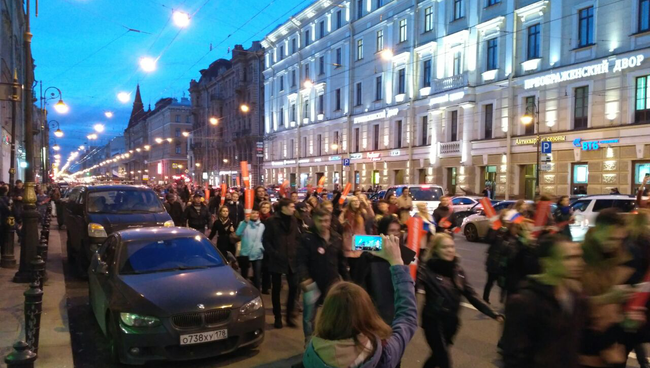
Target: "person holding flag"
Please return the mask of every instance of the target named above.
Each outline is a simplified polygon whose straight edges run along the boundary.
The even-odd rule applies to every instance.
[[[433,215],[433,220],[435,224],[435,233],[444,233],[451,234],[452,223],[449,219],[452,213],[451,207],[451,198],[447,196],[440,197],[440,203],[438,207],[434,210]]]

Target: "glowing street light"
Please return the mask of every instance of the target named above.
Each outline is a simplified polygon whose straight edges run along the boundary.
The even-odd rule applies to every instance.
[[[187,131],[185,131],[181,134],[185,137],[189,137],[190,133],[190,132],[186,130]]]
[[[96,140],[98,137],[98,135],[94,133],[92,134],[87,135],[87,139],[90,140]]]
[[[521,119],[522,124],[527,125],[531,124],[533,120],[533,118],[532,114],[526,114],[522,116]]]
[[[228,159],[223,159],[224,164],[225,163],[228,163]]]
[[[103,114],[108,118],[112,118],[114,116],[113,112],[109,111],[107,111]]]
[[[58,99],[60,100],[54,105],[54,108],[58,113],[63,114],[67,113],[69,111],[69,107],[64,103],[62,99]]]
[[[55,136],[59,138],[63,137],[64,133],[59,129],[57,129],[54,133]]]
[[[309,90],[313,87],[313,83],[310,79],[306,79],[303,83],[304,88],[308,90]]]
[[[384,60],[389,61],[393,59],[394,55],[392,50],[390,49],[384,49],[381,53],[381,58]]]
[[[167,140],[166,138],[167,142],[172,143],[173,139],[171,138],[167,138]]]
[[[105,128],[106,127],[102,124],[95,124],[93,128],[97,133],[101,133],[104,132]]]
[[[157,60],[150,57],[142,57],[139,62],[140,64],[141,69],[145,72],[152,72],[156,70],[156,68]]]
[[[159,144],[163,142],[163,139],[159,137],[157,137],[156,139],[155,137],[155,142]]]
[[[126,92],[121,92],[117,94],[117,96],[118,100],[123,103],[127,103],[131,100],[130,99],[131,94]]]
[[[247,104],[243,104],[240,106],[240,110],[245,113],[249,112],[250,110],[249,106]]]
[[[197,163],[199,162],[195,163],[196,168],[197,167],[200,167],[201,165],[201,163]]]
[[[215,117],[210,117],[209,121],[211,125],[217,125],[218,123],[218,119]]]
[[[54,151],[58,151],[60,150],[60,146],[57,144],[56,144],[52,147]]]
[[[190,22],[190,15],[187,13],[180,11],[174,11],[173,14],[173,20],[176,26],[180,28],[184,28],[188,26]]]
[[[150,145],[144,145],[144,149],[145,151],[149,151],[151,147]]]

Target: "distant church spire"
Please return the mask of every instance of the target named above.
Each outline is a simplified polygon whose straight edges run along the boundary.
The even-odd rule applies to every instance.
[[[133,126],[145,113],[140,91],[138,83],[136,89],[136,93],[130,118],[129,122],[129,126]]]

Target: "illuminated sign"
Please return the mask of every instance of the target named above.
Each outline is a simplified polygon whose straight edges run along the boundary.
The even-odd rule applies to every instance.
[[[441,96],[433,97],[429,100],[429,105],[431,106],[432,105],[456,101],[461,99],[465,96],[465,92],[461,90],[461,92],[452,93],[450,94],[446,94]]]
[[[367,158],[373,160],[371,161],[376,161],[380,160],[381,156],[381,153],[379,152],[371,152],[367,153]]]
[[[162,162],[158,162],[157,167],[157,172],[159,175],[163,173]]]
[[[599,149],[601,145],[606,144],[619,143],[619,139],[600,140],[594,141],[583,141],[579,138],[578,138],[573,141],[574,148],[575,147],[580,148],[585,151],[597,150]]]
[[[524,85],[524,89],[538,88],[543,86],[550,85],[583,78],[610,73],[610,60],[603,60],[599,63],[559,72],[554,72],[538,77],[536,77],[525,80]],[[614,65],[613,73],[629,68],[637,67],[641,65],[644,59],[644,54],[620,59],[613,58]]]
[[[516,145],[520,145],[537,144],[537,139],[536,137],[534,138],[520,139],[516,139],[515,143]],[[562,142],[566,141],[566,136],[551,136],[549,137],[543,137],[542,136],[541,141],[555,142]]]
[[[399,150],[393,150],[391,151],[390,152],[390,156],[399,156],[401,155],[401,151]]]
[[[329,159],[329,161],[339,161],[341,160],[341,156],[330,156]]]
[[[271,165],[274,166],[280,166],[294,164],[297,162],[294,160],[285,160],[283,161],[275,161],[271,162]]]
[[[395,116],[399,113],[399,108],[393,108],[391,109],[385,109],[379,112],[374,113],[357,117],[354,118],[353,123],[356,124],[363,123],[367,122],[381,119],[388,118]]]
[[[352,153],[354,154],[350,154],[350,158],[353,160],[357,159],[361,159],[363,158],[363,154],[361,153]]]

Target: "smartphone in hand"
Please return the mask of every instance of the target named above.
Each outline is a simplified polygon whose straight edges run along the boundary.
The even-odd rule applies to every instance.
[[[353,250],[358,251],[377,251],[382,249],[383,243],[381,236],[375,235],[355,235],[353,238]]]

